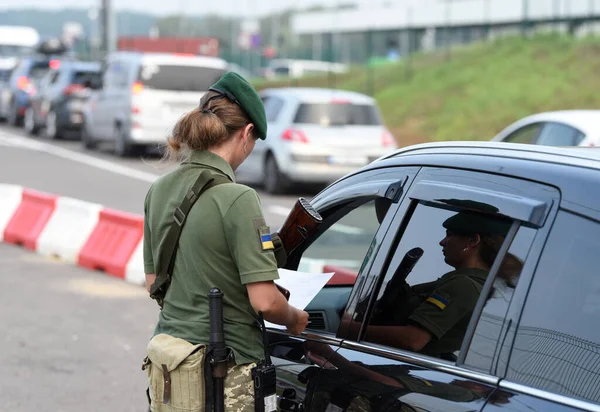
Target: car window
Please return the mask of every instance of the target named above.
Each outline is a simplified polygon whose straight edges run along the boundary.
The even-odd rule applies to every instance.
[[[483,372],[489,372],[497,349],[502,331],[505,326],[505,318],[514,292],[520,277],[520,271],[532,244],[537,231],[525,226],[519,228],[516,236],[512,242],[508,252],[502,263],[499,276],[494,280],[493,288],[488,296],[474,332],[465,360],[466,365]]]
[[[341,212],[347,212],[317,238],[303,253],[297,270],[313,272],[334,272],[345,277],[344,281],[334,287],[324,288],[310,304],[307,310],[312,319],[309,328],[318,329],[325,329],[330,332],[335,333],[339,324],[339,314],[344,310],[355,280],[363,264],[370,256],[371,244],[391,204],[387,199],[379,198],[366,201],[357,207],[342,208]],[[334,311],[328,314],[326,308]]]
[[[324,126],[365,125],[363,126],[377,125],[381,125],[382,121],[376,107],[372,105],[360,104],[354,104],[343,102],[335,103],[303,103],[299,105],[294,119],[294,123],[301,124],[314,124]]]
[[[529,144],[533,143],[535,138],[538,134],[541,128],[541,123],[535,123],[520,128],[510,134],[504,138],[504,142]]]
[[[456,360],[474,308],[499,250],[512,223],[510,219],[474,212],[469,212],[454,208],[445,208],[419,201],[411,215],[389,264],[369,320],[365,337],[366,341],[412,351],[452,361]]]
[[[187,65],[152,64],[146,63],[140,69],[136,80],[140,82],[145,86],[151,89],[162,90],[170,90],[194,92],[203,92],[208,91],[209,87],[217,81],[226,71],[225,69]]]
[[[559,213],[552,229],[534,277],[517,331],[507,370],[507,380],[548,391],[600,403],[600,293],[600,278],[598,271],[600,264],[600,223],[564,211]]]
[[[283,100],[274,96],[270,96],[262,99],[264,104],[266,117],[268,122],[276,122],[279,115],[282,109],[284,104]]]
[[[583,133],[576,129],[567,125],[558,123],[546,123],[542,129],[535,143],[539,145],[560,146],[575,146],[579,144],[584,137]]]

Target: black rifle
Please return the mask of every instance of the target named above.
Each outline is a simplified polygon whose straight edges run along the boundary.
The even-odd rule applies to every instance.
[[[224,380],[227,372],[230,355],[229,349],[225,345],[223,326],[223,293],[217,288],[212,288],[209,293],[210,340],[209,341],[209,348],[207,356],[208,365],[210,365],[211,375],[205,374],[206,382],[206,412],[212,412],[212,402],[214,399],[214,412],[224,412]]]

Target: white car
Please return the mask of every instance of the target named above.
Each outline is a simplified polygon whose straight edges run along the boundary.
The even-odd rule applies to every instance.
[[[600,146],[600,110],[567,110],[563,111],[546,112],[532,115],[515,122],[507,127],[494,137],[492,141],[519,143],[554,146]]]
[[[383,123],[379,108],[373,98],[359,93],[331,89],[309,88],[277,88],[264,90],[260,94],[264,102],[268,125],[267,140],[258,140],[252,155],[236,170],[239,181],[263,184],[268,193],[280,193],[296,182],[327,184],[353,171],[394,150],[396,146],[394,139]]]
[[[107,67],[103,75],[103,87],[88,100],[85,112],[85,122],[82,132],[82,142],[86,148],[93,149],[98,143],[109,142],[113,143],[117,155],[124,156],[137,149],[164,143],[173,126],[181,116],[198,106],[201,99],[211,85],[219,79],[227,70],[227,62],[220,58],[182,54],[123,52],[116,52],[109,57]]]

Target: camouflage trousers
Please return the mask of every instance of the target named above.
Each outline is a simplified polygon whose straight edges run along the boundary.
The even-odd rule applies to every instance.
[[[144,361],[142,368],[148,373],[148,395],[151,412],[205,412],[205,391],[204,368],[206,346],[202,345],[193,345],[183,340],[162,334],[154,337],[148,345],[147,351],[148,355]],[[225,412],[254,412],[254,387],[251,371],[257,364],[236,365],[232,360],[228,366],[228,371],[224,384]]]

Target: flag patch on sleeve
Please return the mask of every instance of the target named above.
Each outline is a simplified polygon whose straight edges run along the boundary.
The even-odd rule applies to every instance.
[[[427,298],[426,302],[428,302],[436,306],[440,309],[443,310],[449,304],[448,300],[438,294],[433,294]]]
[[[273,244],[270,232],[270,228],[267,226],[262,226],[259,230],[260,243],[261,243],[262,250],[270,250],[274,249],[274,244]]]

